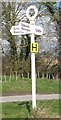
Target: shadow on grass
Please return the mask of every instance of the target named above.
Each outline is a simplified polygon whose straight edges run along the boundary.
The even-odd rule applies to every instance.
[[[29,113],[31,112],[30,105],[29,101],[25,102],[22,102],[18,104],[19,106],[26,105],[26,107]]]

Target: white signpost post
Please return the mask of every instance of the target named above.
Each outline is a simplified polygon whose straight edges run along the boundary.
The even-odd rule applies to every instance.
[[[32,45],[37,45],[37,43],[35,43],[34,34],[38,35],[42,35],[43,34],[43,30],[42,27],[35,26],[35,19],[37,15],[38,11],[36,7],[37,6],[32,5],[29,7],[28,8],[26,12],[26,14],[29,20],[30,20],[30,24],[24,22],[20,22],[19,25],[15,26],[12,26],[11,30],[10,31],[12,35],[18,35],[31,34],[31,41]],[[38,48],[36,46],[32,46],[32,49],[37,49],[33,51],[36,51],[34,52],[31,51],[31,67],[32,81],[32,107],[33,109],[36,108],[36,78],[35,65],[35,52],[36,52]],[[30,16],[29,12],[30,10],[34,10],[35,14],[32,16]]]

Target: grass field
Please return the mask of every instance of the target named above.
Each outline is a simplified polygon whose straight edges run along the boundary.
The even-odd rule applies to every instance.
[[[29,79],[27,78],[23,78],[25,79],[18,78],[20,79],[16,81],[15,79],[11,80],[10,83],[7,79],[7,82],[3,81],[2,84],[2,95],[13,95],[16,94],[14,95],[21,94],[31,94],[32,85],[32,81],[29,77]],[[40,78],[36,80],[36,87],[37,93],[43,94],[52,93],[59,93],[59,80],[50,80],[46,78],[42,79],[44,78]],[[1,92],[1,82],[0,84],[0,94]]]
[[[32,107],[31,102],[19,102],[7,103],[3,103],[2,106],[2,117],[5,118],[29,118],[36,117],[34,118],[42,117],[40,118],[44,117],[43,118],[47,117],[48,119],[48,117],[53,118],[54,117],[55,118],[59,117],[59,100],[46,100],[42,101],[37,101],[37,107],[40,108],[35,111],[32,111]]]
[[[37,118],[39,117],[43,118],[47,117],[46,118],[50,117],[48,118],[55,118],[59,117],[59,113],[61,109],[59,111],[60,106],[59,105],[59,100],[44,100],[42,101],[37,101],[37,108],[39,108],[35,111],[32,111],[32,102],[14,102],[6,103],[2,103],[2,117],[5,118],[35,118],[33,117]],[[27,78],[23,78],[25,79],[19,78],[16,82],[15,78],[13,79],[9,82],[8,77],[6,82],[3,80],[2,84],[0,81],[0,95],[2,90],[2,96],[3,95],[12,95],[29,94],[31,93],[32,81],[29,77],[29,79]],[[40,78],[36,80],[37,93],[43,94],[52,93],[59,93],[59,80],[50,80],[46,78]],[[0,108],[0,112],[1,114],[1,110]],[[1,107],[1,102],[0,105]],[[1,88],[2,85],[2,89]],[[61,104],[61,101],[60,102]]]

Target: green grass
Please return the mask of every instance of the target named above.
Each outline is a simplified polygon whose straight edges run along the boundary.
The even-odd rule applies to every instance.
[[[2,82],[0,82],[0,96],[2,93]]]
[[[38,79],[37,82],[37,92],[40,93],[59,93],[59,81],[55,80],[50,79],[52,80],[50,80],[46,78],[45,79],[41,78],[43,79]]]
[[[31,94],[31,90],[32,90],[32,80],[30,78],[29,79],[28,78],[24,78],[24,79],[20,78],[16,81],[15,79],[12,79],[10,82],[7,80],[7,82],[4,81],[2,82],[2,95],[13,95],[13,94],[16,94],[17,95],[17,94]],[[59,93],[59,80],[50,80],[46,78],[43,79],[43,78],[40,78],[36,80],[36,90],[37,90],[37,93],[40,93],[40,94],[47,94],[47,93]],[[1,88],[1,83],[0,83],[0,88]],[[1,93],[1,89],[0,89],[0,93]]]
[[[18,78],[17,82],[15,79],[15,77],[12,77],[11,81],[9,83],[9,77],[7,77],[7,81],[5,82],[3,77],[3,80],[2,85],[0,81],[0,94],[2,90],[2,96],[3,95],[14,95],[23,94],[21,95],[29,94],[31,93],[32,85],[32,81],[29,77],[29,79],[27,78],[21,79],[23,78]],[[30,102],[13,102],[11,103],[3,103],[2,106],[2,114],[3,118],[23,118],[32,117],[35,113],[32,112],[32,103]],[[46,114],[45,115],[47,115],[47,117],[54,117],[54,118],[59,116],[59,101],[57,100],[45,100],[43,101],[37,101],[37,107],[41,109],[39,110],[38,111],[36,115],[36,117],[38,117],[40,113],[41,115],[42,117],[42,115],[41,112],[42,113],[44,109]],[[43,94],[50,93],[59,93],[59,80],[50,80],[46,78],[40,78],[36,80],[37,93]],[[61,82],[60,80],[60,84],[61,86]],[[0,112],[1,114],[1,110],[0,108]],[[43,114],[43,116],[44,118],[45,116]],[[1,107],[1,103],[0,105]],[[1,88],[2,86],[2,89]]]
[[[0,118],[2,118],[2,103],[0,103]]]
[[[2,106],[2,117],[5,118],[27,118],[28,117],[29,118],[33,116],[34,114],[32,112],[32,103],[30,102],[13,102],[11,103],[3,103]],[[57,118],[55,117],[59,117],[59,101],[57,100],[45,100],[43,101],[37,101],[37,107],[40,109],[39,112],[37,110],[38,117],[41,113],[41,118],[42,116],[41,112],[42,113],[44,111],[45,111],[45,115],[47,115],[47,119],[49,117],[53,118],[51,117]],[[35,116],[37,117],[36,114]],[[45,117],[44,115],[43,117]]]

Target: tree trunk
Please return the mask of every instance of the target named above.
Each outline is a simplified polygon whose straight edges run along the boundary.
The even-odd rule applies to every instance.
[[[22,72],[22,77],[24,80],[24,76]]]
[[[44,78],[44,72],[42,75],[42,78]]]
[[[0,77],[1,83],[2,81],[2,74]]]
[[[6,75],[4,75],[5,83],[6,81]]]
[[[16,82],[18,78],[17,74],[17,71],[15,72],[16,74]]]
[[[29,78],[29,73],[27,73],[27,77]]]
[[[37,77],[37,72],[36,74],[36,79]]]
[[[21,76],[19,72],[18,76],[20,79]]]
[[[56,79],[57,80],[59,80],[58,74],[57,72]]]
[[[52,74],[53,81],[55,79],[54,75]]]
[[[14,76],[15,76],[13,73],[13,79],[14,81]]]
[[[50,73],[49,75],[49,80],[50,78]]]
[[[38,73],[38,78],[40,78],[39,74],[39,70]]]
[[[11,73],[10,76],[9,81],[10,83],[11,77]]]
[[[48,72],[46,76],[48,79]]]

